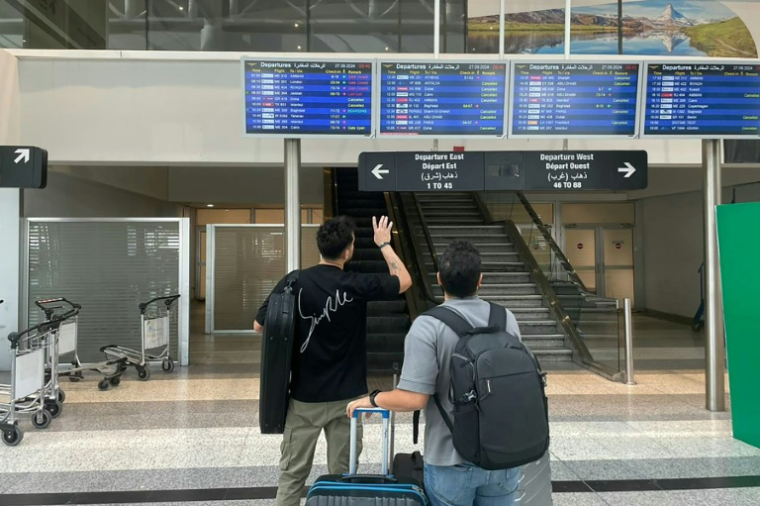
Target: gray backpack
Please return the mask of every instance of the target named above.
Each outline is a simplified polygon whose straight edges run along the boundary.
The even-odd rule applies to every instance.
[[[549,448],[548,406],[545,391],[545,375],[533,353],[515,336],[506,331],[506,310],[501,306],[491,303],[489,327],[475,328],[456,312],[440,305],[423,314],[439,319],[458,334],[459,339],[450,363],[451,381],[449,396],[454,406],[453,422],[436,394],[435,401],[444,420],[452,434],[456,451],[466,460],[486,470],[509,469],[539,460]]]

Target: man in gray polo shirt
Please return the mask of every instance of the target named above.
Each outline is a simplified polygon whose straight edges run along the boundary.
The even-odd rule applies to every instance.
[[[437,319],[422,315],[415,320],[406,338],[404,364],[400,382],[395,390],[388,392],[375,391],[370,396],[351,402],[347,408],[348,417],[357,408],[379,407],[394,411],[405,412],[425,409],[425,489],[433,506],[511,506],[515,500],[520,468],[490,471],[477,467],[463,459],[454,448],[452,435],[437,408],[432,395],[437,394],[450,418],[454,418],[454,408],[449,399],[450,377],[449,363],[459,338],[454,331]],[[490,305],[476,295],[482,283],[481,257],[479,251],[468,241],[454,241],[441,257],[438,281],[444,289],[445,301],[443,305],[458,312],[475,327],[487,327],[489,322]],[[507,332],[520,337],[520,332],[515,316],[507,309]]]

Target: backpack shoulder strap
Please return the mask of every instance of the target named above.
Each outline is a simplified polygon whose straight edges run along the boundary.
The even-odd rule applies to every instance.
[[[492,302],[489,302],[490,307],[489,326],[493,327],[494,326],[503,331],[506,331],[507,323],[507,318],[506,309],[502,306]]]
[[[295,270],[287,275],[284,288],[287,293],[293,290],[293,286],[297,281],[301,270]]]
[[[422,314],[439,320],[449,327],[461,338],[473,329],[473,326],[457,313],[443,306],[436,306]]]

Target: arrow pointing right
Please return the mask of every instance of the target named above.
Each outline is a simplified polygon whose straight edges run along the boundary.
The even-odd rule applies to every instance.
[[[377,179],[381,180],[385,179],[381,176],[384,174],[389,174],[389,169],[383,169],[383,164],[377,164],[371,172]]]
[[[629,178],[635,173],[637,169],[632,165],[628,162],[625,162],[625,167],[621,167],[617,169],[619,173],[625,173],[624,177]]]
[[[23,163],[28,163],[30,160],[30,149],[26,148],[21,148],[16,150],[15,150],[14,154],[18,155],[13,162],[18,165],[23,159]]]

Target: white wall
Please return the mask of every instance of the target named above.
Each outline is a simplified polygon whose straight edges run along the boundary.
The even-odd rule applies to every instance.
[[[7,335],[18,330],[19,314],[20,217],[20,190],[12,189],[0,189],[0,299],[5,301],[0,307],[0,370],[8,370],[10,366],[10,352],[8,346]],[[19,143],[20,133],[20,102],[17,59],[6,52],[0,49],[0,145],[13,145]]]
[[[123,217],[179,217],[183,215],[182,206],[77,177],[56,172],[49,172],[48,187],[42,190],[24,190],[24,216],[28,218],[35,217],[96,217],[100,218]]]
[[[700,291],[698,270],[704,258],[703,195],[701,191],[642,199],[641,203],[643,223],[637,223],[642,229],[644,252],[644,285],[646,308],[664,313],[687,317],[693,317],[700,303]],[[760,201],[760,185],[737,186],[736,203]],[[725,204],[730,204],[732,197],[732,186],[724,186],[722,198]]]
[[[165,167],[149,167],[111,166],[93,165],[91,166],[52,166],[50,170],[60,173],[101,183],[126,190],[131,192],[148,196],[162,200],[168,200],[168,175],[169,169]]]
[[[172,202],[229,204],[285,204],[284,171],[282,167],[171,167],[169,172],[168,197]],[[301,204],[322,205],[324,198],[323,170],[319,167],[302,168],[300,178]]]
[[[25,142],[42,146],[49,150],[51,162],[62,164],[98,163],[212,165],[225,164],[280,166],[283,159],[283,141],[275,139],[249,139],[243,137],[243,97],[241,86],[240,53],[188,53],[96,51],[34,52],[16,50],[21,59],[22,138]],[[361,151],[430,150],[432,140],[357,140],[307,139],[302,142],[302,162],[312,166],[354,166]],[[700,142],[695,140],[631,141],[572,140],[569,149],[593,147],[600,149],[647,149],[651,164],[697,164],[701,163]],[[505,141],[441,140],[439,149],[450,150],[453,145],[464,145],[468,150],[497,149],[562,149],[561,140]]]

